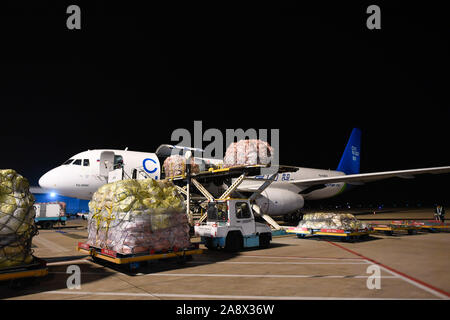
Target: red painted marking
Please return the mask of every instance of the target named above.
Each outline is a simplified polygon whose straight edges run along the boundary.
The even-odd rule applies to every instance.
[[[115,258],[117,255],[117,253],[115,251],[107,249],[101,249],[101,253],[105,255],[110,256]]]
[[[385,265],[363,255],[354,251],[337,244],[330,241],[326,241],[329,243],[340,248],[353,254],[369,261],[373,263],[381,266],[408,279],[418,283],[422,285],[438,292],[449,297],[450,297],[450,293],[447,292],[441,289],[435,287],[431,285],[420,280],[405,274],[392,268]]]
[[[83,249],[88,250],[90,249],[90,246],[88,244],[79,242],[78,245],[78,247]]]
[[[334,229],[320,229],[320,232],[336,233],[345,233],[345,231],[344,230]]]

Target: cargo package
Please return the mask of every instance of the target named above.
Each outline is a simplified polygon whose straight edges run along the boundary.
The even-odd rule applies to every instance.
[[[367,226],[357,219],[353,214],[326,213],[320,212],[318,213],[303,214],[303,219],[299,222],[298,226],[299,228],[316,229],[330,229],[351,230],[365,229]]]
[[[23,265],[31,263],[33,259],[31,248],[32,237],[38,232],[34,222],[35,212],[33,205],[35,201],[34,196],[30,193],[28,180],[10,168],[5,170],[0,170],[0,269]]]
[[[168,181],[158,181],[151,179],[143,180],[124,180],[104,185],[97,190],[89,204],[90,212],[88,218],[88,239],[87,244],[94,247],[111,250],[123,254],[136,254],[188,248],[191,244],[190,242],[189,227],[183,198],[172,183]]]
[[[224,167],[230,167],[250,165],[266,165],[270,164],[271,160],[274,150],[267,142],[260,140],[254,139],[249,140],[241,140],[237,142],[232,143],[227,149],[224,159]]]
[[[166,177],[171,177],[179,175],[183,175],[185,174],[186,166],[186,160],[183,156],[179,155],[172,155],[165,160],[163,164],[164,171]],[[191,173],[197,173],[201,170],[199,170],[199,165],[195,163],[194,159],[192,157],[191,160]]]

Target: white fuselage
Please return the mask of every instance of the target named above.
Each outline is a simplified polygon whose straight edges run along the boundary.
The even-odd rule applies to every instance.
[[[134,168],[144,172],[146,177],[161,179],[161,164],[155,153],[149,153],[124,150],[90,150],[78,154],[72,157],[62,165],[46,173],[39,181],[41,187],[64,196],[90,200],[94,192],[108,181],[108,174],[114,168],[121,165],[126,177],[132,177]],[[305,200],[314,200],[332,197],[340,193],[345,187],[344,183],[329,184],[310,190],[290,183],[288,181],[312,178],[338,176],[345,175],[345,173],[337,171],[306,168],[299,167],[297,172],[278,174],[274,182],[261,195],[256,201],[261,208],[262,212],[269,215],[276,216],[288,214],[302,208]],[[244,181],[242,186],[261,185],[256,181]],[[268,178],[261,176],[255,178]]]
[[[145,171],[147,175],[155,179],[160,179],[161,168],[159,161],[154,153],[149,153],[119,150],[90,150],[78,154],[70,158],[72,162],[53,169],[41,177],[39,181],[39,185],[44,188],[55,192],[61,195],[81,199],[90,200],[94,192],[101,186],[107,183],[108,179],[108,172],[111,166],[118,165],[118,161],[122,160],[125,175],[132,177],[133,169],[138,168]]]

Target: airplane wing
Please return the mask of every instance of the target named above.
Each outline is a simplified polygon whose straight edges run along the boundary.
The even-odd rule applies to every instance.
[[[439,174],[450,173],[450,166],[445,166],[443,167],[436,167],[419,169],[415,169],[391,171],[368,173],[346,175],[327,177],[323,177],[286,181],[285,183],[292,184],[304,189],[310,186],[342,182],[353,185],[361,185],[365,183],[379,180],[397,177],[407,179],[412,179],[415,175],[424,174]],[[254,192],[261,184],[259,183],[255,183],[257,184],[241,186],[236,189],[239,191],[246,192]]]
[[[321,184],[336,183],[342,182],[355,185],[360,185],[366,182],[370,182],[390,178],[397,177],[401,178],[408,179],[414,178],[415,175],[423,174],[427,173],[432,174],[441,174],[450,172],[450,166],[446,166],[442,167],[438,167],[418,169],[401,170],[369,173],[355,174],[339,176],[327,177],[313,178],[309,179],[293,180],[289,181],[289,183],[294,184],[300,187],[310,186],[315,185]]]

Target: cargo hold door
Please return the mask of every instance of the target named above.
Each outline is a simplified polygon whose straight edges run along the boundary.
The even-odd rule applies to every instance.
[[[114,164],[114,156],[115,156],[114,152],[110,151],[103,151],[100,156],[100,163],[99,174],[102,176],[108,176],[109,172],[113,170]]]

